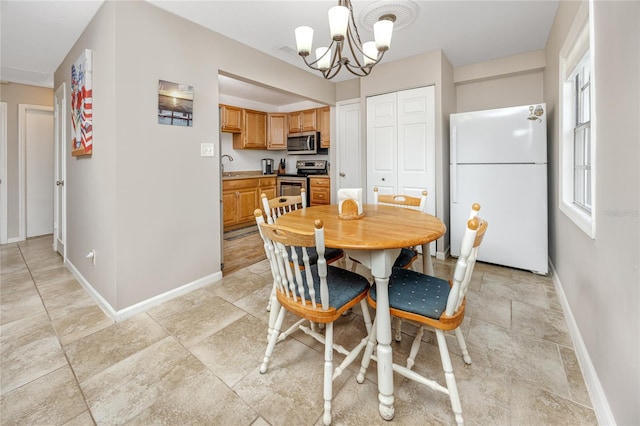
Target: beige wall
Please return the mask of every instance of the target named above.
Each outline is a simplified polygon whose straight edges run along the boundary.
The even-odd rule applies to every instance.
[[[596,238],[592,240],[574,224],[558,207],[559,134],[558,119],[559,75],[558,55],[580,3],[561,1],[546,47],[546,67],[544,75],[544,97],[549,111],[550,175],[550,257],[591,363],[582,365],[599,421],[603,424],[640,425],[640,299],[639,295],[640,229],[639,198],[640,130],[638,118],[640,114],[640,24],[640,2],[593,2],[595,74],[592,84],[596,109],[592,126],[597,146],[594,166]]]
[[[55,73],[55,87],[70,80],[70,67],[83,50],[88,48],[93,50],[94,128],[94,151],[91,157],[69,159],[67,163],[67,212],[68,216],[67,259],[115,317],[136,309],[137,303],[154,301],[157,296],[210,282],[220,276],[220,189],[218,156],[212,158],[200,157],[200,143],[213,142],[219,151],[218,94],[218,73],[222,72],[298,94],[324,104],[335,104],[335,84],[212,32],[145,2],[106,2]],[[194,127],[185,128],[157,124],[157,85],[159,79],[189,84],[194,87]],[[96,266],[85,259],[85,254],[92,249],[96,251]]]
[[[358,98],[360,97],[360,80],[357,78],[336,83],[336,101],[345,101]]]
[[[543,71],[534,71],[521,74],[488,79],[476,82],[458,84],[456,94],[457,100],[457,112],[462,112],[484,110],[539,103],[543,103]]]
[[[14,83],[6,84],[0,84],[0,102],[7,102],[7,180],[6,184],[7,192],[7,237],[9,241],[19,238],[19,191],[18,180],[19,176],[18,163],[18,118],[19,104],[26,104],[53,107],[53,89]]]
[[[443,142],[436,154],[441,160],[436,171],[436,176],[443,176],[442,188],[441,207],[442,217],[447,218],[446,223],[449,230],[450,226],[449,220],[450,214],[450,142],[450,114],[457,112],[456,87],[454,81],[454,68],[447,58],[443,54],[441,65],[442,72],[441,77],[441,85],[442,89],[440,98],[441,102],[441,118],[442,124],[441,137]],[[448,232],[441,240],[444,250],[439,253],[440,256],[448,255],[450,244],[450,235]]]
[[[543,71],[545,64],[545,55],[542,49],[530,52],[511,56],[469,65],[459,67],[454,70],[454,79],[456,86],[457,112],[464,112],[509,107],[543,102]]]

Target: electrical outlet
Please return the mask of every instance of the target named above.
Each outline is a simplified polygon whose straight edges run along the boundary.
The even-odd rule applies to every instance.
[[[214,148],[214,144],[212,143],[202,143],[201,146],[201,157],[214,157],[215,155]]]

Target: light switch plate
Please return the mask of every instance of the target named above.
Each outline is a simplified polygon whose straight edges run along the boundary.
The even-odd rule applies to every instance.
[[[215,155],[214,148],[214,144],[212,143],[202,143],[201,146],[201,157],[214,157]]]

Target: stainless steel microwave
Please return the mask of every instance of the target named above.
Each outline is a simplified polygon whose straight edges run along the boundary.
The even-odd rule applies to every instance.
[[[318,145],[320,141],[320,134],[317,132],[303,132],[301,133],[289,133],[287,140],[287,152],[290,154],[317,154],[318,150]]]

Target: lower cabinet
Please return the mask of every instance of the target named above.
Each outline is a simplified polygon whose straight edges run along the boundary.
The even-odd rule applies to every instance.
[[[261,178],[259,184],[259,192],[258,196],[260,197],[263,192],[267,197],[267,199],[271,199],[276,197],[276,177],[269,177],[267,178]],[[259,203],[258,208],[262,208],[261,202],[259,198]]]
[[[239,228],[243,226],[254,224],[255,220],[254,212],[256,208],[261,208],[260,204],[260,195],[263,191],[269,198],[274,198],[276,189],[276,177],[265,177],[263,178],[248,178],[224,180],[223,185],[222,197],[223,203],[223,227],[225,231],[231,229]]]
[[[327,175],[327,177],[311,177],[309,182],[310,192],[310,206],[319,205],[326,205],[330,204],[330,179]]]

